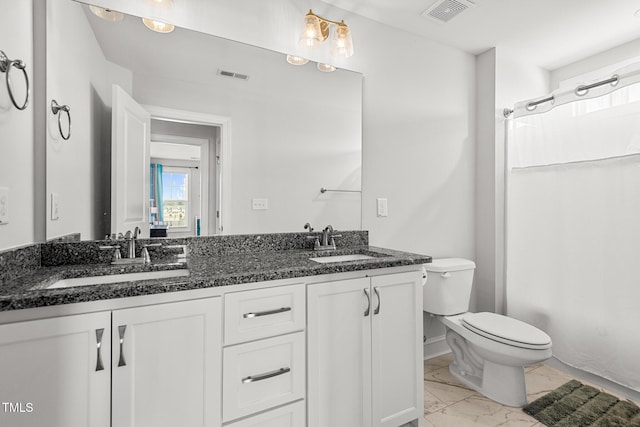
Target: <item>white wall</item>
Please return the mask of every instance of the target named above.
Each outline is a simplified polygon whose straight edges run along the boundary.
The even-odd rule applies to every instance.
[[[503,108],[513,108],[514,102],[545,95],[549,92],[549,72],[531,63],[527,59],[517,53],[504,48],[493,48],[477,57],[477,85],[478,89],[477,110],[478,123],[477,128],[478,143],[476,161],[476,267],[474,280],[474,291],[477,310],[503,313],[505,309],[504,290],[504,184],[505,119],[503,113]]]
[[[29,244],[34,241],[34,200],[35,196],[34,183],[35,174],[43,172],[34,169],[34,122],[33,91],[28,107],[22,111],[15,108],[11,102],[5,84],[5,74],[0,72],[0,136],[0,187],[9,189],[9,223],[0,224],[0,250]],[[33,45],[33,7],[30,1],[3,2],[0,18],[0,47],[10,59],[21,59],[26,63],[28,76],[33,89],[34,76]],[[20,70],[14,69],[11,72],[11,79],[16,88],[16,93],[25,91],[24,81]],[[16,101],[21,103],[24,98]]]
[[[603,78],[609,72],[613,71],[617,68],[627,65],[631,63],[640,61],[640,38],[635,40],[621,45],[617,47],[600,53],[557,69],[551,72],[551,89],[554,90],[560,87],[564,83],[576,85],[585,81]],[[581,81],[575,81],[576,78]]]
[[[63,140],[58,129],[57,117],[48,110],[47,119],[47,145],[46,234],[49,239],[72,233],[80,233],[83,239],[101,238],[108,232],[111,217],[102,214],[110,212],[109,198],[104,196],[104,189],[110,187],[110,132],[111,78],[122,80],[121,86],[130,87],[131,76],[106,60],[95,39],[80,4],[68,1],[48,0],[47,9],[47,103],[54,99],[60,104],[69,105],[71,109],[72,133],[69,140]],[[59,220],[51,220],[51,193],[57,193],[59,202]],[[63,130],[66,131],[66,118],[63,122]]]

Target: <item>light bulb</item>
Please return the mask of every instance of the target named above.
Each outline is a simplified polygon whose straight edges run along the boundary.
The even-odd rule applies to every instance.
[[[92,5],[90,5],[89,8],[92,13],[97,16],[105,20],[114,22],[121,21],[125,18],[123,13],[104,8]]]
[[[332,41],[332,55],[336,57],[348,58],[353,55],[353,44],[350,30],[342,21],[336,29],[335,35]]]
[[[336,67],[330,64],[322,63],[317,63],[317,69],[322,72],[328,73],[332,72],[336,70]]]
[[[173,24],[157,21],[147,18],[142,18],[143,21],[146,27],[156,32],[163,33],[168,33],[172,32],[175,28]]]
[[[308,59],[297,56],[287,54],[286,59],[289,64],[296,65],[304,65],[308,63]]]
[[[304,22],[304,27],[302,33],[300,37],[300,45],[305,48],[311,48],[315,46],[317,41],[323,41],[324,39],[322,32],[321,24],[319,18],[313,14],[311,10],[305,15]]]

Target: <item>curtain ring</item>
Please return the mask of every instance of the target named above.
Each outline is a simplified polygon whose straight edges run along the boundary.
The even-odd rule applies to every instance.
[[[56,100],[53,99],[51,102],[51,109],[54,115],[57,115],[58,123],[58,128],[61,136],[64,140],[68,140],[71,135],[71,124],[70,107],[67,105],[59,105]],[[62,128],[60,110],[66,113],[68,120],[68,128],[66,137]]]
[[[25,110],[28,104],[30,91],[30,85],[28,75],[26,71],[26,64],[21,60],[10,60],[3,51],[0,50],[0,71],[6,73],[5,80],[8,92],[12,102],[15,107],[20,110]],[[19,105],[14,96],[10,78],[11,66],[21,70],[25,79],[26,85],[26,95],[25,100],[22,106]]]

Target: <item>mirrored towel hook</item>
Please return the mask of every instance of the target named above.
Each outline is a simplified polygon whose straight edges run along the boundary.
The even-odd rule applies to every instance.
[[[71,135],[71,124],[70,107],[67,105],[59,105],[56,100],[53,99],[51,102],[51,109],[53,114],[59,116],[57,117],[58,123],[58,128],[61,136],[64,140],[68,140]],[[66,136],[62,128],[61,117],[60,110],[66,113],[68,121],[68,128],[66,134]]]
[[[21,60],[10,60],[3,51],[0,50],[0,71],[5,73],[5,79],[8,93],[13,104],[18,110],[25,110],[28,104],[30,91],[29,79],[26,70],[26,64]],[[11,66],[22,71],[26,85],[26,96],[23,104],[21,106],[16,100],[13,91],[10,76]]]

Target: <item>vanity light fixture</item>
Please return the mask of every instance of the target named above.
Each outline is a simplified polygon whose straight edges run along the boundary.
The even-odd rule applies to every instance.
[[[304,65],[308,63],[309,61],[308,59],[293,55],[287,54],[286,57],[287,62],[292,65]]]
[[[317,69],[322,72],[328,73],[332,72],[336,70],[336,67],[330,64],[322,63],[317,63]]]
[[[304,28],[300,37],[300,43],[303,48],[313,48],[320,42],[324,42],[329,36],[330,26],[335,25],[336,27],[332,41],[332,45],[331,52],[333,56],[347,58],[353,55],[353,44],[350,30],[343,20],[339,22],[325,19],[313,13],[311,8],[304,18]]]
[[[105,20],[113,22],[122,21],[124,18],[124,14],[120,12],[108,9],[93,5],[90,5],[89,8],[92,13],[97,16]]]
[[[144,25],[151,30],[161,33],[169,33],[175,30],[175,26],[172,24],[163,22],[150,19],[151,18],[142,18]]]

